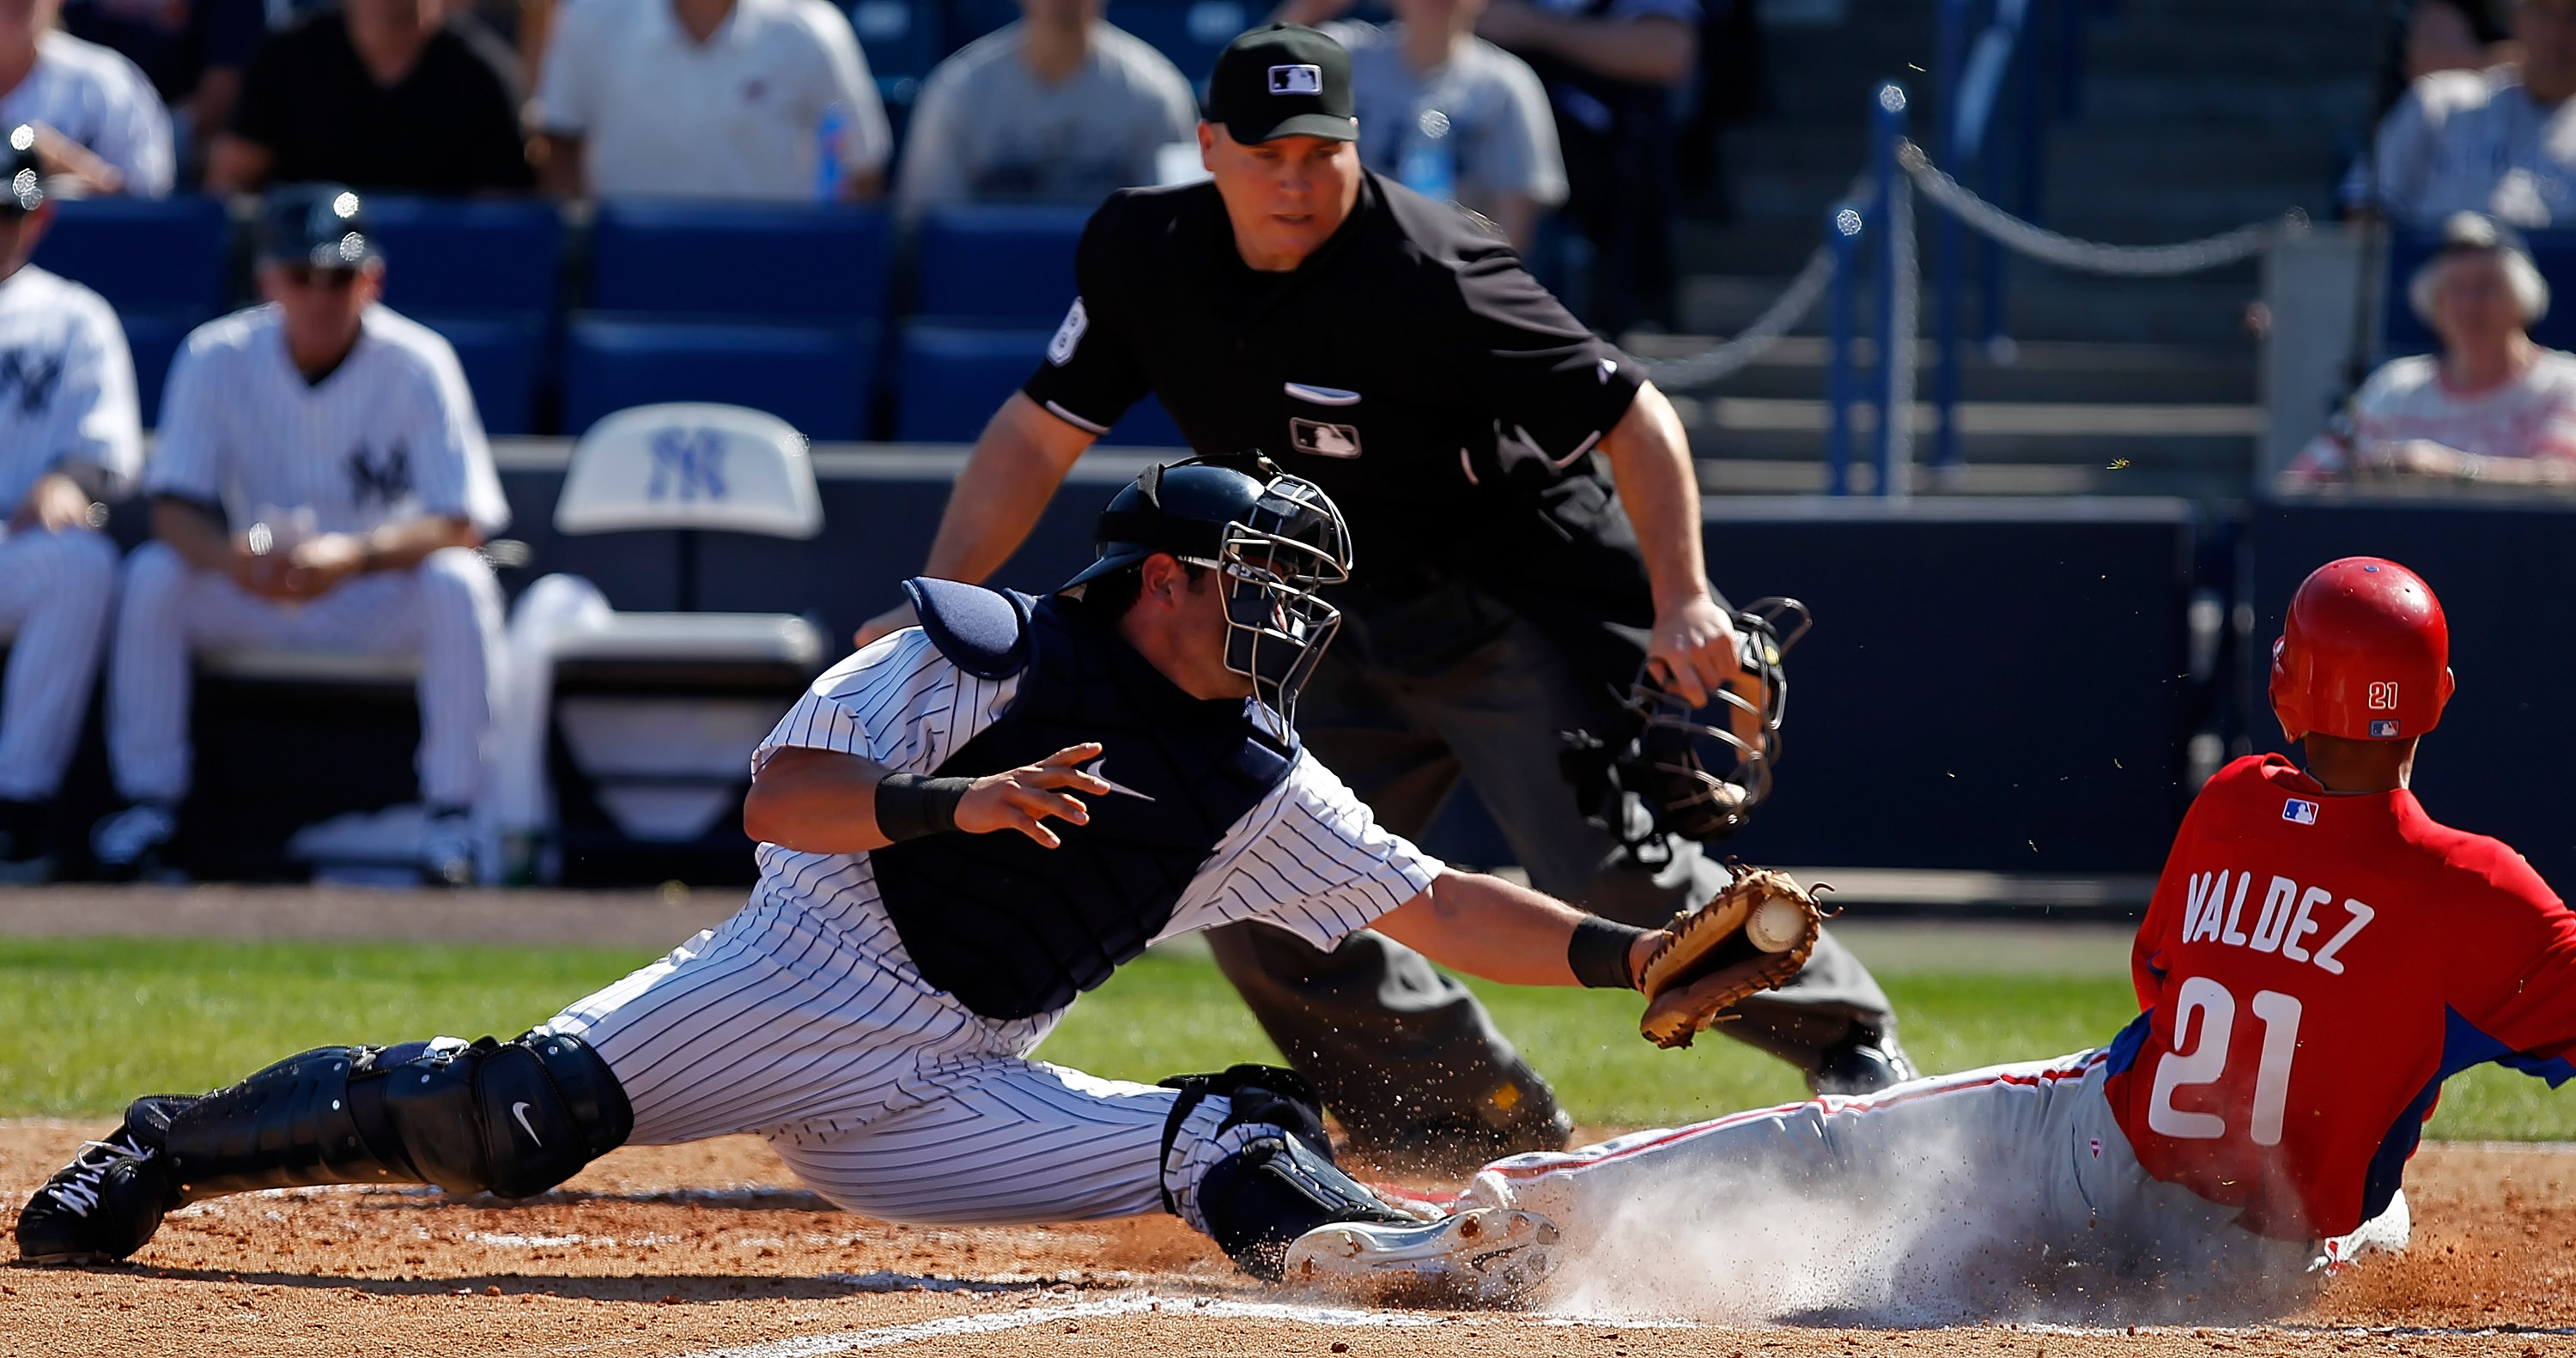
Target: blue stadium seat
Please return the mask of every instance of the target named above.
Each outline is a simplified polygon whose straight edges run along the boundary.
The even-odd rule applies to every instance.
[[[965,207],[936,210],[925,215],[919,228],[914,270],[917,292],[912,309],[917,317],[939,324],[1017,328],[1052,327],[1061,321],[1075,293],[1074,260],[1079,237],[1090,214],[1086,209],[1035,207]]]
[[[592,227],[589,306],[600,311],[757,323],[847,325],[879,321],[885,312],[890,239],[887,219],[881,210],[825,205],[747,205],[633,201],[602,204]]]
[[[143,421],[155,424],[169,362],[188,331],[226,309],[229,220],[221,200],[192,196],[153,200],[118,198],[59,201],[56,219],[33,256],[36,264],[95,289],[117,310],[134,353]]]
[[[1010,330],[914,323],[904,329],[898,363],[899,400],[896,437],[906,442],[972,442],[1002,403],[1019,387],[1042,358],[1051,330]],[[1160,404],[1149,397],[1135,407],[1100,441],[1105,444],[1153,447],[1183,447],[1186,443]]]
[[[456,349],[487,431],[498,436],[530,433],[538,382],[552,372],[550,337],[562,263],[564,231],[558,208],[547,202],[370,198],[367,211],[387,256],[386,303],[444,335]]]
[[[2415,271],[2440,248],[2439,232],[2401,231],[2392,234],[2382,299],[2381,359],[2437,351],[2439,339],[2413,312],[2406,292]],[[2576,231],[2534,231],[2523,237],[2537,267],[2550,286],[2554,298],[2551,310],[2530,330],[2534,341],[2547,347],[2576,351]]]
[[[1229,41],[1258,22],[1261,10],[1240,0],[1113,0],[1106,12],[1106,20],[1139,38],[1166,55],[1203,96],[1216,57]]]
[[[655,322],[576,316],[569,327],[564,428],[577,436],[605,415],[633,406],[672,401],[707,401],[744,406],[778,415],[817,441],[861,439],[867,427],[877,347],[874,328]]]

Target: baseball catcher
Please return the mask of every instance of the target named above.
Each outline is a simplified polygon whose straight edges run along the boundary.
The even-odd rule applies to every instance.
[[[1298,693],[1340,621],[1316,590],[1349,569],[1349,535],[1332,500],[1303,479],[1198,462],[1149,469],[1100,516],[1098,560],[1048,599],[923,578],[908,583],[921,623],[861,649],[818,680],[758,749],[744,823],[758,841],[762,877],[743,911],[518,1039],[328,1046],[291,1057],[210,1095],[147,1097],[35,1194],[16,1221],[19,1252],[30,1261],[119,1260],[145,1247],[168,1209],[212,1196],[289,1185],[403,1181],[516,1198],[546,1191],[613,1148],[757,1132],[823,1196],[885,1220],[971,1224],[1047,1222],[1170,1210],[1211,1237],[1249,1273],[1276,1278],[1289,1242],[1328,1222],[1414,1222],[1335,1167],[1315,1090],[1291,1071],[1249,1066],[1146,1085],[1101,1080],[1030,1058],[1069,1005],[1155,941],[1255,918],[1323,947],[1372,926],[1462,971],[1512,983],[1634,986],[1651,972],[1698,1024],[1716,993],[1757,981],[1708,928],[1673,935],[1610,923],[1496,877],[1455,872],[1388,832],[1298,739]],[[1724,912],[1768,929],[1760,901]],[[1528,1281],[1500,1268],[1496,1289]]]

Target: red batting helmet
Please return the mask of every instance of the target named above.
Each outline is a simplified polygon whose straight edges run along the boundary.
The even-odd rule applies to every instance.
[[[2282,637],[2274,643],[2269,686],[2270,701],[2287,737],[2295,741],[2312,732],[2356,740],[2410,738],[2433,730],[2455,686],[2448,664],[2448,627],[2441,605],[2424,580],[2400,564],[2376,557],[2346,557],[2321,566],[2303,582],[2289,605]]]

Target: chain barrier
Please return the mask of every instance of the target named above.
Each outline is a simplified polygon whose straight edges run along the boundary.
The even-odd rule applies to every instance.
[[[1891,196],[1900,273],[1897,377],[1906,395],[1899,412],[1910,412],[1913,377],[1912,354],[1919,314],[1919,271],[1913,232],[1913,210],[1909,184],[1973,229],[2024,255],[2074,271],[2116,276],[2168,277],[2220,267],[2258,254],[2275,235],[2297,235],[2307,230],[2306,214],[2293,208],[2276,221],[2253,223],[2201,240],[2156,246],[2111,245],[2073,238],[2029,223],[1988,202],[1936,166],[1919,146],[1909,140],[1899,141],[1895,156],[1906,177]],[[1650,378],[1667,390],[1682,391],[1714,385],[1758,360],[1811,311],[1831,281],[1836,266],[1828,248],[1819,246],[1765,311],[1734,336],[1694,355],[1646,360]],[[1850,196],[1858,199],[1868,186],[1866,173],[1854,181]],[[1899,440],[1908,441],[1911,430],[1900,427]]]
[[[2158,246],[2121,246],[2085,241],[2041,228],[1992,205],[1933,164],[1920,147],[1908,140],[1896,147],[1897,162],[1926,196],[1970,227],[2023,254],[2070,270],[2107,275],[2166,277],[2207,270],[2259,254],[2275,233],[2298,234],[2307,230],[2306,214],[2293,209],[2277,221],[2254,223],[2201,240]]]

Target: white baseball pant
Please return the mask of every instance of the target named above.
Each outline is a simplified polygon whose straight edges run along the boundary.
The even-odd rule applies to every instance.
[[[1624,1277],[1664,1304],[1686,1304],[1726,1288],[1764,1292],[1785,1311],[1858,1312],[1889,1323],[1932,1323],[2010,1313],[2082,1315],[2092,1306],[2145,1296],[2199,1317],[2276,1315],[2294,1303],[2314,1264],[2350,1251],[2364,1234],[2375,1248],[2402,1248],[2407,1227],[2402,1195],[2379,1222],[2337,1242],[2281,1241],[2236,1227],[2236,1212],[2145,1173],[2104,1097],[2105,1054],[2096,1052],[1910,1081],[1868,1096],[1834,1097],[1738,1114],[1680,1129],[1646,1131],[1562,1153],[1532,1153],[1495,1162],[1476,1178],[1466,1205],[1519,1205],[1559,1225],[1576,1276]]]
[[[36,801],[56,794],[80,733],[115,597],[118,551],[107,537],[84,528],[55,533],[37,531],[0,537],[0,635],[14,631],[4,687],[0,687],[0,799]]]
[[[615,1072],[635,1112],[630,1144],[670,1144],[741,1132],[762,1135],[803,1181],[840,1206],[889,1221],[1000,1224],[1107,1218],[1160,1210],[1167,1179],[1186,1219],[1199,1226],[1190,1196],[1200,1174],[1259,1129],[1216,1130],[1229,1101],[1212,1096],[1190,1112],[1164,1164],[1162,1141],[1175,1090],[1107,1079],[1027,1059],[1060,1015],[1005,1022],[981,1017],[918,977],[877,913],[862,921],[824,919],[791,904],[754,897],[744,910],[655,963],[568,1007],[543,1029],[582,1036]],[[852,926],[884,937],[854,937]]]
[[[194,571],[169,547],[154,541],[129,555],[110,665],[107,743],[119,792],[133,800],[178,801],[186,794],[192,773],[188,732],[193,652],[232,645],[421,658],[418,698],[422,729],[417,765],[424,802],[439,807],[472,805],[480,789],[502,653],[502,605],[498,583],[477,553],[458,547],[434,552],[413,569],[361,574],[311,602],[277,602],[252,594],[224,575]]]

